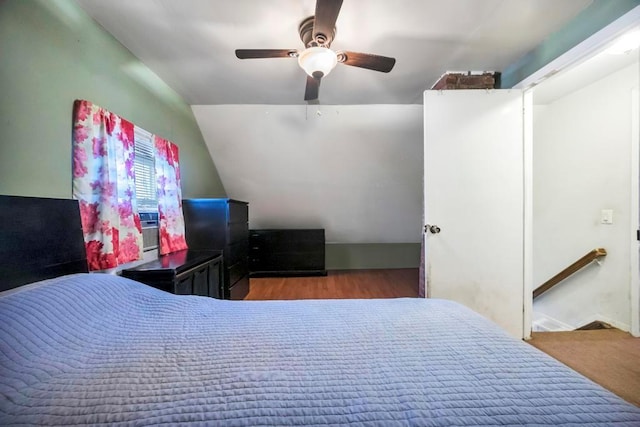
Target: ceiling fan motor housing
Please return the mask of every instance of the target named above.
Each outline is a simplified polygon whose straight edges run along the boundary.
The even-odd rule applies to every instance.
[[[335,27],[332,29],[331,34],[318,34],[314,40],[313,33],[315,18],[315,16],[311,16],[302,21],[299,27],[299,34],[302,41],[305,47],[314,47],[318,46],[323,47],[329,47],[335,37],[336,31]]]

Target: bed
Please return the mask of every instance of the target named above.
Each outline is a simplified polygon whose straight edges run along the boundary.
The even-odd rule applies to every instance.
[[[14,273],[8,286],[6,276],[0,276],[6,290],[0,294],[0,425],[167,425],[182,424],[236,426],[309,425],[450,426],[511,425],[640,426],[640,410],[527,344],[512,338],[488,320],[458,304],[442,300],[404,298],[383,300],[228,301],[196,296],[176,296],[118,276],[75,272],[26,283]],[[15,210],[16,204],[0,202],[0,220],[4,209]]]

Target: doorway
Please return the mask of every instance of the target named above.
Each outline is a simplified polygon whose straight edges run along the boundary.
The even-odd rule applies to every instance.
[[[640,45],[640,27],[637,23],[606,43],[588,59],[557,74],[533,88],[533,172],[532,257],[534,289],[593,249],[604,248],[608,254],[599,262],[594,262],[575,273],[533,301],[531,313],[533,331],[559,331],[576,329],[598,320],[638,336],[640,296],[638,278],[638,243],[634,232],[638,227],[638,196],[640,176],[638,149],[638,90],[640,75],[640,55],[636,45],[625,50],[615,49],[616,43],[626,37],[637,37]]]

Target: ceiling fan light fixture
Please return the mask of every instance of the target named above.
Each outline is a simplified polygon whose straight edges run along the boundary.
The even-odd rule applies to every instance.
[[[298,57],[298,62],[301,68],[310,76],[315,77],[314,73],[322,72],[322,76],[326,76],[338,63],[336,52],[324,47],[310,47],[301,52]]]

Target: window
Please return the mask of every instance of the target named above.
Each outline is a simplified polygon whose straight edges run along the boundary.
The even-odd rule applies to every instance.
[[[158,205],[153,138],[152,134],[136,126],[134,127],[134,138],[135,160],[134,166],[136,178],[135,184],[136,188],[136,199],[142,227],[143,241],[143,250],[146,252],[158,248]]]
[[[134,131],[135,137],[135,172],[136,178],[135,182],[136,190],[136,199],[139,212],[158,212],[157,186],[156,181],[153,139],[152,134],[136,126]]]

